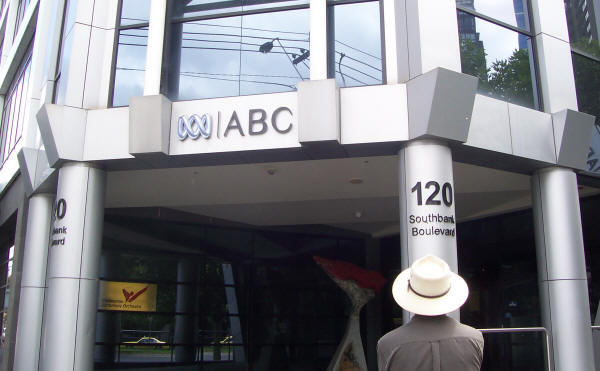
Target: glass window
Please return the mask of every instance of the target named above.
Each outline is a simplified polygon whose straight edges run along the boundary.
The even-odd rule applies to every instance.
[[[333,40],[334,52],[330,57],[330,75],[335,77],[339,87],[345,87],[381,84],[383,67],[382,58],[380,15],[380,1],[363,2],[351,4],[344,3],[336,5],[336,1],[331,1],[329,11],[333,12],[334,24]]]
[[[150,7],[151,1],[145,0],[124,0],[122,3],[121,15],[120,20],[120,26],[134,25],[141,23],[148,23],[149,21]]]
[[[571,46],[573,67],[576,87],[578,106],[580,111],[596,116],[595,128],[592,138],[592,144],[588,153],[587,170],[591,172],[600,172],[600,95],[598,88],[600,81],[600,52],[597,8],[598,9],[600,3],[596,0],[582,1],[564,0]]]
[[[8,310],[12,272],[12,267],[14,255],[14,246],[7,249],[3,249],[2,253],[0,269],[0,302],[1,314],[0,318],[1,324],[0,348],[4,345],[6,338]]]
[[[457,7],[460,9],[469,10],[494,19],[509,25],[529,30],[528,5],[526,0],[456,0]]]
[[[525,3],[515,0],[510,6],[516,27],[508,24],[506,19],[499,21],[494,21],[489,18],[482,18],[477,9],[477,4],[482,5],[483,10],[491,12],[494,4],[503,2],[457,0],[462,72],[479,78],[479,92],[502,100],[532,108],[538,108],[531,38],[532,36],[528,28],[527,16],[525,11],[527,7]],[[499,6],[494,15],[506,14],[499,9],[506,9],[506,5]],[[526,20],[519,21],[519,14]]]
[[[0,162],[3,164],[16,147],[21,137],[28,103],[27,98],[29,83],[31,60],[31,49],[24,58],[5,98],[0,129]]]
[[[69,68],[73,37],[73,28],[75,24],[75,15],[78,2],[77,0],[67,0],[64,6],[63,25],[55,79],[54,94],[53,102],[56,104],[64,105],[65,101],[67,75]]]
[[[118,40],[114,65],[112,93],[111,96],[111,106],[125,106],[129,104],[129,97],[143,95],[147,45],[148,35],[148,27],[150,7],[150,2],[145,0],[122,0],[118,34]]]
[[[19,28],[19,27],[23,19],[28,6],[30,2],[30,0],[19,0],[17,11],[16,24],[15,22],[14,35],[18,34]]]
[[[598,42],[599,38],[598,19],[597,9],[599,5],[597,0],[576,1],[574,0],[564,0],[566,12],[569,36],[572,47],[582,52],[590,53],[596,56],[600,56],[600,48]]]
[[[293,91],[297,82],[309,78],[309,14],[307,1],[278,1],[256,2],[257,5],[248,6],[236,1],[219,3],[193,1],[186,6],[181,2],[171,2],[171,23],[168,35],[170,48],[165,66],[168,71],[167,84],[163,88],[171,100],[186,100],[218,97]]]
[[[263,0],[255,1],[233,0],[229,1],[217,0],[191,0],[183,9],[183,14],[179,13],[182,18],[186,18],[204,16],[204,17],[228,14],[239,12],[243,12],[267,10],[271,10],[275,6],[271,3],[281,3],[276,5],[277,7],[282,6],[288,7],[292,6],[297,7],[297,6],[304,7],[309,4],[309,0]]]

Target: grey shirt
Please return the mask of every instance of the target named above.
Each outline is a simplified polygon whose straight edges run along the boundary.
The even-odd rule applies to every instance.
[[[379,371],[479,371],[481,366],[484,343],[482,334],[474,328],[464,325],[445,315],[430,317],[416,315],[410,322],[384,335],[378,342],[377,349],[378,365]]]

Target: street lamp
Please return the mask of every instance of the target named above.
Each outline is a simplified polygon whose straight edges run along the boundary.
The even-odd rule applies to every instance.
[[[270,41],[264,43],[259,47],[259,51],[264,54],[270,53],[274,46],[273,41],[277,41],[279,45],[282,49],[288,58],[293,67],[302,81],[304,79],[301,74],[297,68],[296,65],[301,62],[308,58],[310,54],[310,51],[304,49],[300,49],[302,53],[301,55],[296,57],[296,54],[290,53],[294,56],[294,60],[291,59],[290,55],[285,48],[278,38],[275,38]]]

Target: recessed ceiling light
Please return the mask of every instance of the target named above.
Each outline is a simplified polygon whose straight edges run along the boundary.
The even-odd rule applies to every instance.
[[[349,181],[349,183],[354,184],[359,184],[363,183],[363,179],[359,178],[350,178]]]

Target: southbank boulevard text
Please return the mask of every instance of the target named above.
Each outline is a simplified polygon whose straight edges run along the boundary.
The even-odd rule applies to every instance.
[[[415,215],[411,214],[409,217],[409,224],[411,224],[411,235],[415,237],[420,236],[455,236],[455,220],[454,216],[446,216],[434,213],[432,213],[425,215]],[[447,227],[442,224],[450,224],[451,226]]]

